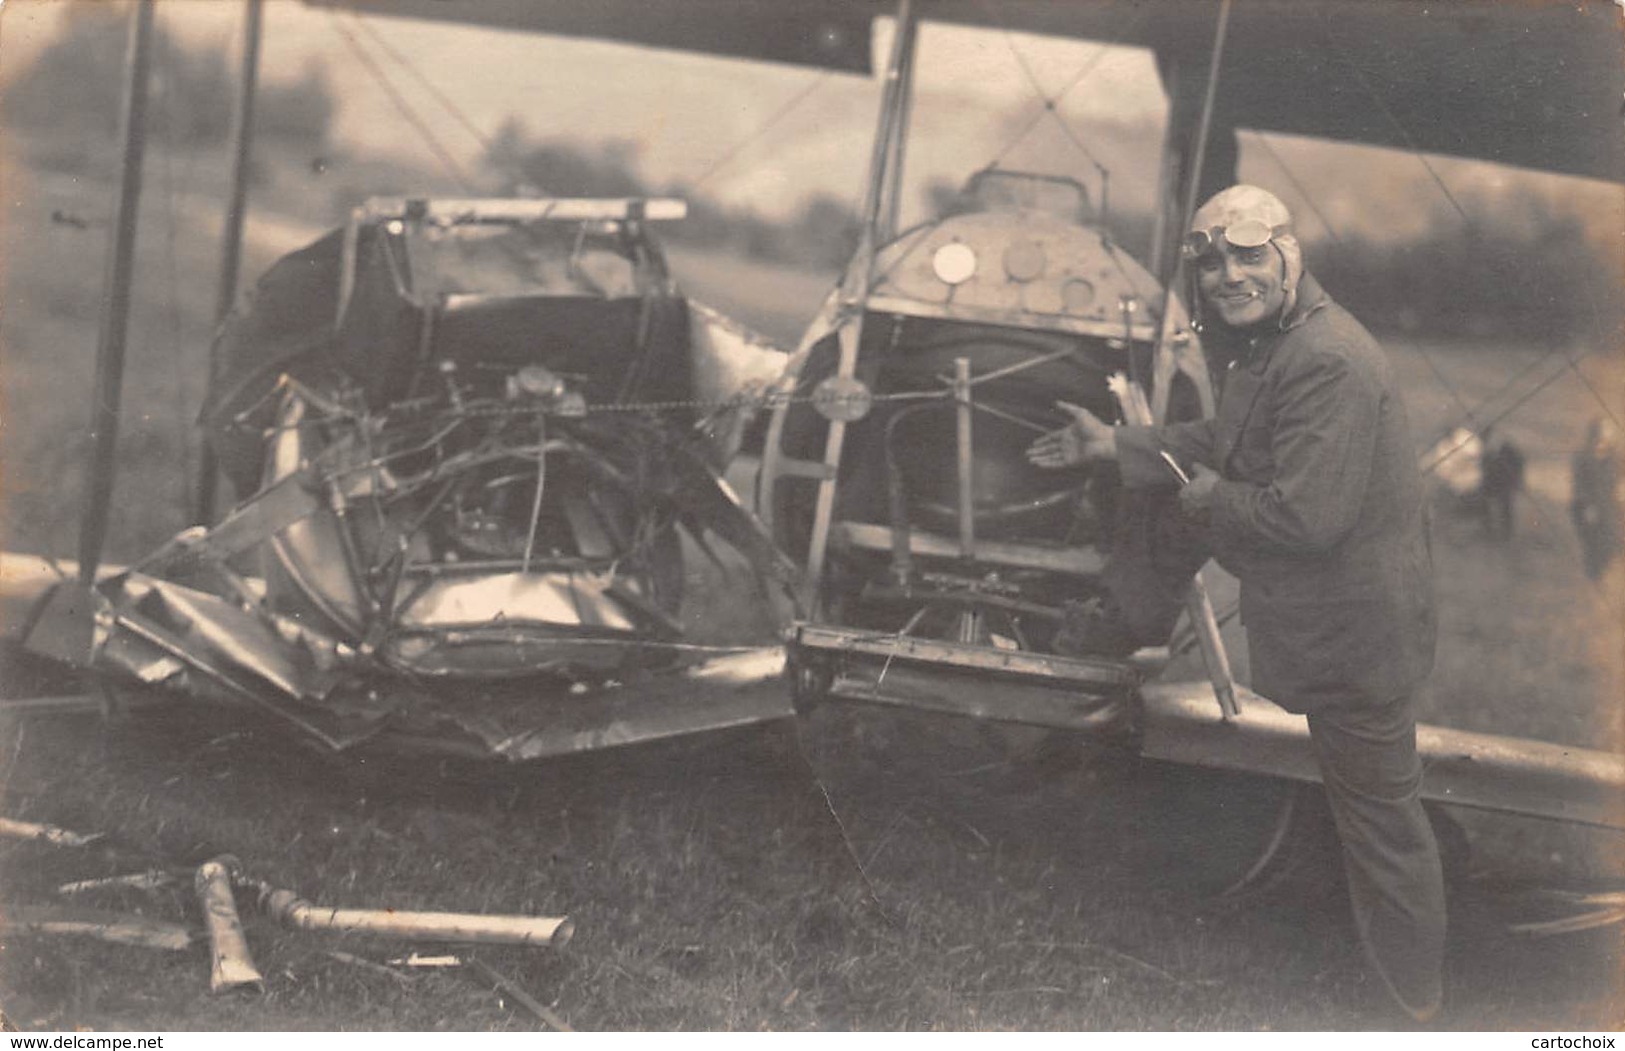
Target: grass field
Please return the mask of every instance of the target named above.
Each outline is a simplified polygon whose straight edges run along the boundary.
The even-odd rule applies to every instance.
[[[1334,857],[1316,853],[1271,893],[1232,903],[1215,897],[1260,842],[1279,795],[1272,782],[1163,767],[1055,734],[993,732],[964,722],[828,707],[801,721],[513,768],[313,754],[272,727],[228,710],[190,707],[109,718],[36,716],[0,722],[0,813],[111,835],[103,844],[72,851],[0,842],[0,910],[55,901],[59,882],[236,854],[251,874],[322,904],[573,915],[579,934],[567,949],[481,949],[477,954],[582,1029],[1388,1029],[1396,1025],[1354,948]],[[1444,638],[1423,713],[1429,722],[1594,747],[1619,747],[1625,678],[1619,566],[1606,588],[1585,581],[1566,521],[1563,465],[1593,407],[1587,383],[1619,402],[1622,363],[1596,354],[1503,424],[1531,456],[1533,487],[1511,544],[1490,544],[1474,520],[1441,512],[1435,530]],[[281,930],[244,900],[250,941],[267,984],[263,995],[210,996],[205,951],[168,954],[60,938],[8,935],[0,952],[0,1010],[22,1029],[530,1029],[536,1020],[462,971],[385,974],[327,954],[387,960],[410,945]],[[0,327],[5,547],[71,555],[105,231],[50,221],[51,212],[104,216],[105,184],[13,167]],[[1508,933],[1507,923],[1542,915],[1529,886],[1620,885],[1625,836],[1460,813],[1473,858],[1453,870],[1447,1028],[1581,1030],[1625,1025],[1620,927],[1544,941]],[[159,195],[143,240],[112,558],[136,557],[184,523],[189,456],[214,292],[212,212]],[[1423,434],[1457,417],[1454,390],[1470,405],[1492,393],[1541,349],[1390,343]],[[805,275],[679,252],[674,260],[697,295],[783,340],[815,309],[831,275]],[[689,618],[710,633],[762,636],[762,618],[709,570],[695,569]],[[189,875],[174,891],[118,892],[82,904],[195,920]],[[254,273],[307,229],[304,223],[260,221],[248,271]],[[11,696],[66,687],[14,662],[3,685]]]

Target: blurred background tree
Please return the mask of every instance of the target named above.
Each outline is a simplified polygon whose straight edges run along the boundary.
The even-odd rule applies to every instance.
[[[76,4],[65,8],[62,32],[11,80],[0,102],[0,116],[9,132],[56,139],[73,138],[85,142],[106,141],[117,134],[128,32],[127,12],[114,5]],[[220,145],[229,137],[236,77],[223,52],[182,46],[160,22],[154,31],[154,58],[146,131],[157,141],[172,147],[194,148]],[[317,149],[327,142],[337,107],[325,67],[311,61],[294,81],[262,81],[256,105],[256,136],[274,143]]]
[[[1617,290],[1622,286],[1620,261],[1591,239],[1580,216],[1558,208],[1549,197],[1521,188],[1492,196],[1458,198],[1460,210],[1440,195],[1424,233],[1399,241],[1378,242],[1357,233],[1306,244],[1309,266],[1333,296],[1374,329],[1426,335],[1449,335],[1562,344],[1584,337],[1611,334],[1620,327]]]
[[[1586,223],[1558,198],[1518,187],[1448,200],[1437,194],[1430,220],[1411,237],[1378,240],[1357,227],[1307,244],[1310,266],[1334,296],[1376,330],[1405,334],[1558,344],[1582,338],[1616,339],[1622,322],[1618,290],[1625,282],[1619,247],[1588,237]],[[841,267],[856,245],[860,226],[855,203],[827,193],[811,193],[784,216],[772,218],[718,199],[702,185],[654,184],[642,173],[639,144],[625,139],[533,138],[518,118],[510,118],[491,139],[484,160],[483,188],[503,193],[597,196],[676,195],[689,201],[689,219],[661,231],[671,242],[825,271]],[[39,166],[77,174],[105,163],[117,126],[128,25],[122,6],[74,3],[64,12],[62,33],[9,81],[0,108],[7,135],[22,142]],[[255,175],[305,169],[305,177],[273,179],[259,208],[299,207],[310,177],[341,157],[347,170],[340,186],[329,186],[330,214],[307,217],[325,223],[371,193],[432,192],[447,181],[411,166],[389,168],[331,141],[340,104],[326,68],[313,59],[292,79],[264,81],[258,95]],[[229,136],[235,73],[227,51],[185,46],[159,23],[148,130],[154,147],[192,150],[222,145]],[[1115,241],[1144,260],[1152,222],[1145,212],[1116,206],[1108,219]],[[955,200],[959,186],[940,179],[924,191],[939,209]]]

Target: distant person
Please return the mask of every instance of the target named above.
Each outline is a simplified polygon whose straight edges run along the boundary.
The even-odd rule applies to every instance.
[[[1422,767],[1416,747],[1415,693],[1433,666],[1435,634],[1432,575],[1422,483],[1397,377],[1376,340],[1306,273],[1286,205],[1257,186],[1235,186],[1220,193],[1195,212],[1185,248],[1195,280],[1205,348],[1218,361],[1230,360],[1216,418],[1162,426],[1110,426],[1080,407],[1067,406],[1075,421],[1036,440],[1026,454],[1038,466],[1060,468],[1093,460],[1115,460],[1129,489],[1173,488],[1165,455],[1174,457],[1192,478],[1177,494],[1178,520],[1190,524],[1195,550],[1180,571],[1184,585],[1210,552],[1239,579],[1254,688],[1289,711],[1303,713],[1342,845],[1356,930],[1370,960],[1394,999],[1418,1022],[1432,1018],[1440,1007],[1446,906],[1439,849],[1421,800]]]
[[[1481,433],[1481,508],[1488,536],[1497,540],[1509,540],[1515,531],[1515,501],[1524,484],[1525,458],[1518,446],[1509,439],[1495,435],[1491,427],[1486,426]]]
[[[1623,531],[1618,496],[1618,454],[1615,430],[1609,422],[1598,419],[1589,424],[1584,446],[1572,457],[1571,515],[1581,544],[1584,571],[1591,580],[1599,580],[1620,550]]]

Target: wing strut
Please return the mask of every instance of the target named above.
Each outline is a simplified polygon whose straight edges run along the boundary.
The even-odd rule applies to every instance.
[[[1223,61],[1232,0],[1223,0],[1217,21],[1192,160],[1188,168],[1181,212],[1175,215],[1175,230],[1159,229],[1154,248],[1160,277],[1168,244],[1177,242],[1177,234],[1185,229],[1196,207],[1212,124],[1219,77]],[[1191,347],[1191,335],[1177,332],[1178,320],[1173,309],[1175,289],[1184,285],[1186,262],[1184,253],[1172,248],[1171,273],[1164,284],[1157,339],[1153,352],[1153,400],[1149,417],[1130,422],[1165,423],[1172,382],[1181,365],[1179,358]],[[1192,581],[1186,598],[1187,614],[1201,646],[1203,660],[1223,718],[1228,722],[1239,715],[1236,691],[1227,654],[1205,584],[1199,574]],[[1179,85],[1173,84],[1174,105],[1170,106],[1170,130],[1165,148],[1176,145]],[[1164,190],[1172,192],[1176,169],[1164,157]],[[1159,227],[1166,221],[1167,208],[1159,210]],[[1128,399],[1124,399],[1125,416],[1131,416]],[[1213,407],[1204,403],[1203,411],[1211,414]]]
[[[141,0],[133,13],[128,45],[127,73],[121,117],[122,156],[120,185],[114,209],[114,236],[108,258],[90,427],[92,444],[79,542],[80,583],[87,588],[93,584],[105,541],[111,504],[121,392],[134,271],[134,255],[142,181],[147,97],[151,63],[155,0]]]
[[[220,268],[215,321],[217,326],[224,322],[234,303],[239,276],[247,203],[247,183],[253,136],[264,0],[249,0],[245,20],[239,87],[232,127],[233,165]],[[213,517],[217,485],[217,463],[212,444],[204,441],[200,457],[193,512],[193,523],[206,525]],[[217,367],[212,346],[209,364],[211,380]]]
[[[896,232],[882,227],[896,220],[897,196],[907,124],[917,26],[912,0],[900,0],[896,22],[896,34],[886,72],[886,81],[870,168],[864,211],[864,225],[859,248],[843,282],[835,325],[839,342],[838,380],[850,380],[855,376],[864,314],[877,249]],[[823,460],[824,470],[819,480],[804,584],[808,609],[816,609],[835,501],[836,480],[846,426],[844,419],[829,420]],[[770,443],[777,437],[770,432]]]

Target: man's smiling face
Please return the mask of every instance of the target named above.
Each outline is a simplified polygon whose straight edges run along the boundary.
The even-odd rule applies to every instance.
[[[1226,324],[1234,328],[1246,328],[1279,316],[1285,302],[1284,263],[1281,254],[1269,243],[1254,247],[1236,247],[1221,238],[1196,260],[1199,291],[1205,301]]]

